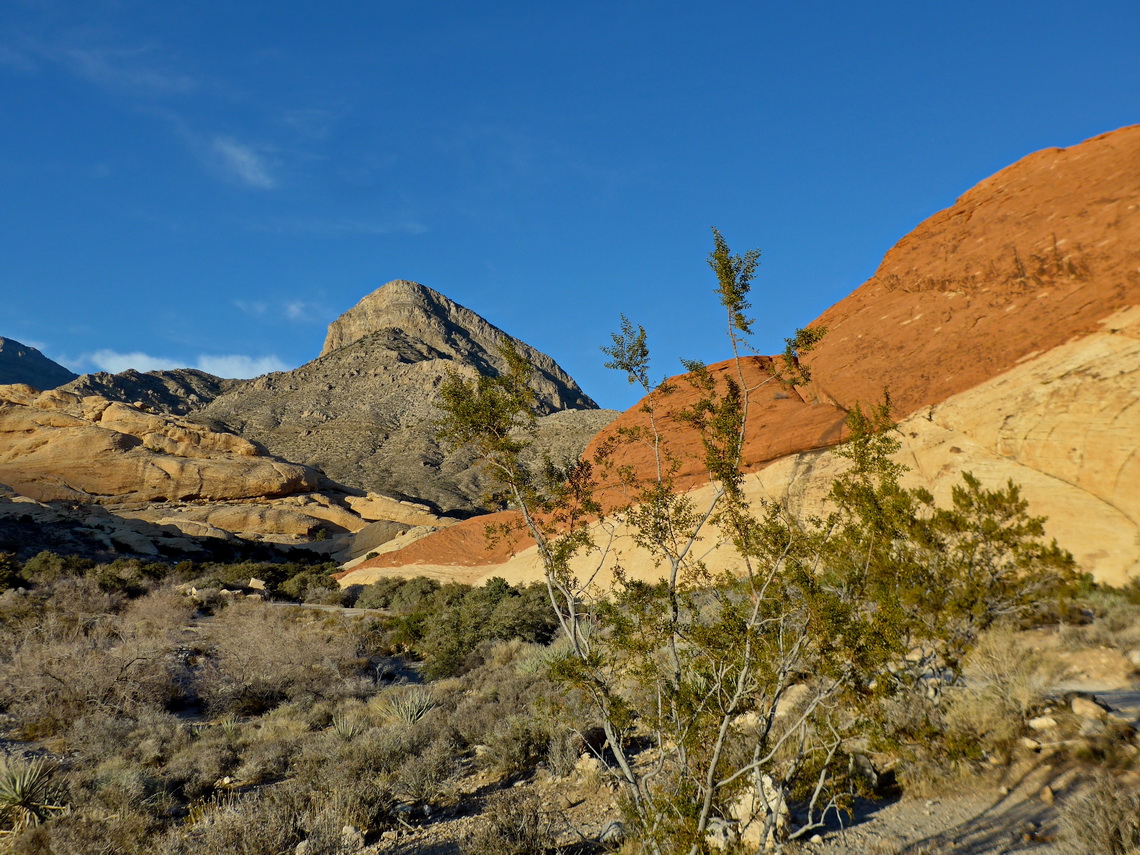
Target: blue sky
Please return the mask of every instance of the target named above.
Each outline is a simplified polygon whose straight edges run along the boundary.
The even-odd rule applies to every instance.
[[[387,280],[406,277],[430,285],[554,357],[604,406],[627,407],[635,393],[604,369],[601,351],[623,312],[648,329],[659,373],[675,373],[679,356],[713,361],[727,356],[706,258],[715,225],[738,252],[758,246],[764,254],[754,296],[758,348],[765,352],[865,281],[893,242],[980,180],[1035,149],[1069,145],[1140,119],[1140,2],[968,2],[441,2],[214,2],[210,0],[8,0],[0,6],[0,334],[34,345],[75,370],[194,366],[232,377],[297,366],[318,354],[328,322]]]

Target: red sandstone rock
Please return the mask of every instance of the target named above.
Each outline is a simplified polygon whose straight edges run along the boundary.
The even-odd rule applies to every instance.
[[[753,470],[790,454],[829,446],[840,440],[844,411],[857,403],[874,404],[888,388],[899,418],[969,390],[1069,341],[1100,330],[1099,321],[1140,302],[1140,126],[1130,126],[1067,148],[1036,152],[976,185],[951,207],[927,219],[889,251],[873,277],[810,325],[828,327],[827,337],[805,361],[813,373],[811,386],[791,392],[773,383],[754,392],[743,462]],[[486,549],[482,521],[477,518],[382,557],[386,567],[420,564],[494,565],[510,554]],[[673,416],[696,398],[683,379],[659,407],[659,429],[681,461],[677,485],[690,488],[708,480],[702,475],[697,434]],[[652,473],[651,449],[626,444],[616,454],[616,463],[632,466],[644,477]],[[587,455],[622,427],[647,424],[639,403],[598,435],[587,450]],[[744,361],[745,382],[752,386],[766,376],[770,360],[758,358]],[[612,488],[604,498],[611,507],[622,500]],[[734,369],[730,362],[711,367],[717,375]]]

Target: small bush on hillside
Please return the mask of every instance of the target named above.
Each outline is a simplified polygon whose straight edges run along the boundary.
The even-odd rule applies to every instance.
[[[483,824],[463,849],[464,855],[536,855],[554,850],[557,840],[557,828],[552,816],[534,794],[525,794],[512,790],[492,797],[485,814]]]
[[[65,578],[72,578],[84,575],[96,565],[94,561],[74,555],[65,556],[48,551],[43,551],[24,562],[23,575],[33,585],[46,585]]]
[[[301,602],[340,605],[342,598],[339,585],[331,574],[337,570],[336,564],[323,564],[306,568],[288,578],[276,588],[279,593]]]
[[[23,567],[12,553],[0,553],[0,590],[5,590],[23,585],[26,581],[22,574]]]

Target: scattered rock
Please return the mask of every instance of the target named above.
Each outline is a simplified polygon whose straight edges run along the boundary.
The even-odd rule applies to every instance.
[[[1105,719],[1108,709],[1095,700],[1081,695],[1077,695],[1072,698],[1070,702],[1070,707],[1073,713],[1078,716],[1085,719],[1101,720]]]

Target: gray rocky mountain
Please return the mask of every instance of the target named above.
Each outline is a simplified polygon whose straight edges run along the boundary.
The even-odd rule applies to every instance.
[[[370,294],[331,325],[321,357],[294,370],[237,383],[188,416],[210,426],[231,430],[285,459],[317,467],[342,484],[400,498],[429,502],[444,513],[461,514],[486,509],[484,476],[468,455],[445,452],[434,438],[436,388],[450,371],[470,377],[506,368],[497,346],[504,340],[511,342],[536,369],[534,384],[542,435],[549,437],[553,456],[574,457],[615,413],[601,410],[550,357],[511,337],[471,311],[427,287],[399,279]]]
[[[236,385],[241,381],[225,379],[194,369],[182,369],[155,371],[143,373],[131,369],[117,374],[100,372],[82,375],[63,386],[64,390],[83,396],[96,395],[117,401],[139,404],[151,410],[176,415],[183,415],[207,405],[224,392]]]
[[[53,389],[75,379],[77,375],[61,365],[46,357],[37,349],[8,338],[0,337],[0,385],[17,384],[24,384],[42,391]]]

